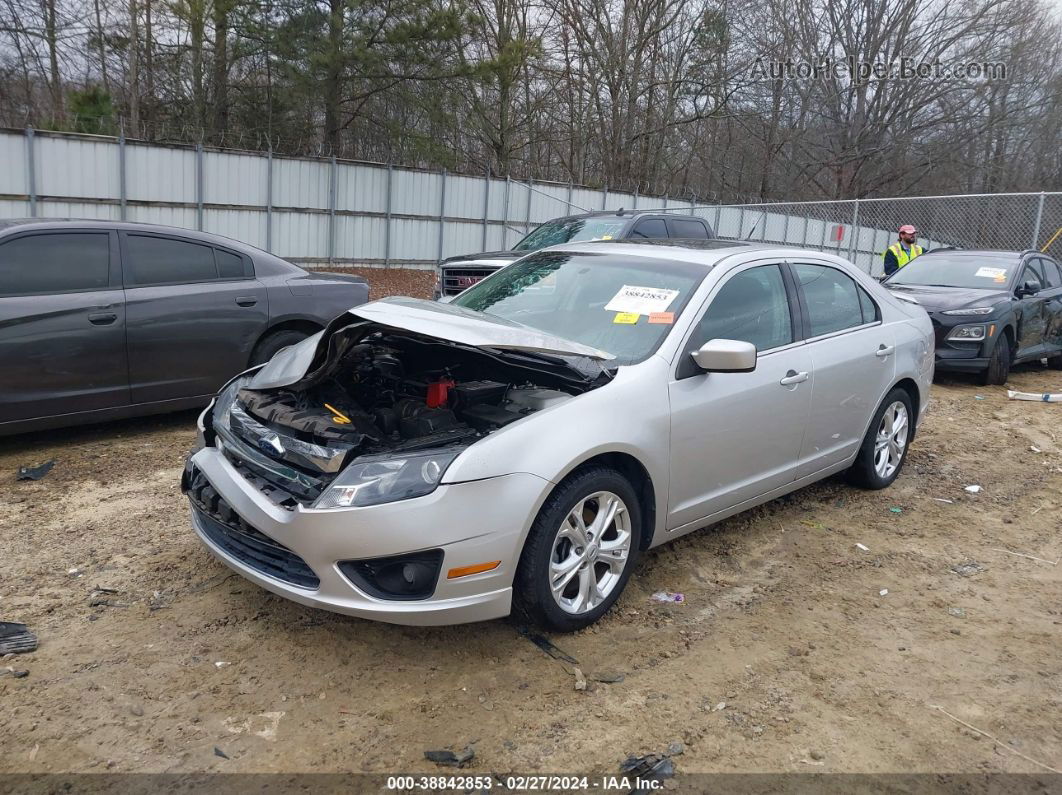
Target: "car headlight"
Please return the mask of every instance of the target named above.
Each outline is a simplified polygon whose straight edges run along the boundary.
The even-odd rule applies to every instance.
[[[391,454],[359,458],[344,470],[321,496],[313,507],[323,509],[370,506],[423,496],[435,491],[447,468],[464,448],[456,449],[451,448],[413,453],[402,456]]]
[[[986,315],[990,314],[994,311],[994,307],[975,307],[971,308],[948,310],[942,312],[941,314],[954,316],[957,315]]]
[[[948,335],[946,339],[954,341],[980,341],[985,339],[986,335],[986,327],[982,325],[963,325],[955,327]]]

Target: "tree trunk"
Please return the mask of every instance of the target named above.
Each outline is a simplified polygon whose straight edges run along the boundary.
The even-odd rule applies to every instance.
[[[329,0],[330,7],[327,44],[328,48],[324,91],[325,119],[324,141],[332,154],[338,153],[339,148],[341,84],[343,71],[342,64],[343,0]]]
[[[229,0],[214,0],[213,9],[215,37],[212,81],[213,107],[211,130],[215,141],[223,139],[228,124],[228,75],[229,69],[227,43],[229,28]]]
[[[45,0],[45,34],[48,48],[50,79],[50,88],[52,103],[52,111],[55,116],[61,116],[63,109],[63,98],[58,59],[58,43],[56,5],[56,0]]]
[[[129,0],[130,31],[128,75],[128,98],[130,122],[134,137],[139,137],[140,114],[139,95],[139,57],[138,48],[139,36],[138,13],[136,0]]]

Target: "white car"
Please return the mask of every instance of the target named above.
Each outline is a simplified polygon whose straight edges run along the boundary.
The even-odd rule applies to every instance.
[[[861,486],[883,489],[896,479],[928,401],[934,360],[932,323],[920,307],[900,301],[847,261],[821,252],[706,240],[698,246],[621,243],[574,244],[533,253],[475,285],[449,304],[394,297],[355,307],[315,336],[278,353],[269,363],[230,382],[200,419],[201,440],[183,475],[195,530],[212,553],[249,580],[297,602],[362,617],[407,624],[444,624],[501,617],[516,607],[541,626],[562,631],[584,627],[599,618],[618,599],[640,552],[844,470]]]

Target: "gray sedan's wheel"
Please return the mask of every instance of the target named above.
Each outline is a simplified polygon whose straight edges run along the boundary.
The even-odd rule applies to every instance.
[[[901,400],[895,400],[887,407],[880,421],[875,441],[874,465],[876,473],[883,479],[890,478],[898,469],[905,453],[910,423],[908,407]]]
[[[263,337],[254,348],[249,361],[251,367],[270,361],[275,354],[284,348],[302,341],[309,335],[301,331],[289,329],[272,332]]]
[[[877,409],[864,438],[854,463],[848,473],[849,480],[856,485],[870,489],[881,489],[890,485],[900,473],[908,451],[908,444],[913,434],[914,412],[909,394],[903,388],[894,388],[884,399]]]
[[[543,506],[535,520],[522,553],[514,586],[514,606],[517,612],[544,628],[559,631],[573,631],[592,624],[616,601],[630,576],[637,554],[642,531],[640,507],[634,489],[623,475],[612,469],[595,467],[576,472],[560,484]]]
[[[631,541],[630,514],[624,501],[612,492],[603,491],[594,493],[578,501],[558,528],[553,543],[549,573],[552,595],[557,604],[568,614],[578,615],[591,611],[605,601],[620,582],[628,562]]]

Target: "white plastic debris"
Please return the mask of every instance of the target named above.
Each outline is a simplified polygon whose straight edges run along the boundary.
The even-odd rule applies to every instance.
[[[964,487],[964,491],[971,493],[978,493],[981,491],[982,487],[976,484],[971,484],[973,485],[968,485]]]
[[[953,501],[949,499],[943,498],[933,498],[933,500],[939,502],[947,504],[953,504]]]
[[[1062,393],[1030,393],[1008,390],[1008,399],[1041,402],[1062,403]]]
[[[888,589],[881,589],[879,592],[879,596],[885,597],[889,592]]]
[[[217,661],[214,663],[216,668],[223,668],[223,667],[231,665],[231,663],[226,661]]]
[[[659,591],[652,594],[650,598],[651,601],[662,603],[681,603],[685,601],[685,596],[681,593],[675,593],[663,591]]]
[[[1034,445],[1030,447],[1030,451],[1036,453],[1040,453],[1043,451],[1042,450]]]
[[[859,549],[863,551],[868,552],[870,551],[868,547],[861,543],[856,543],[855,546]]]

